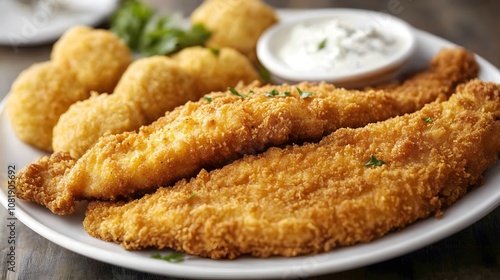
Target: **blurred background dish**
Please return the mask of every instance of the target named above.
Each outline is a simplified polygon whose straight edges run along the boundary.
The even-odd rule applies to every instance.
[[[119,2],[118,0],[93,0],[85,1],[63,0],[2,0],[0,3],[0,9],[1,13],[0,20],[0,45],[9,45],[14,48],[22,46],[50,43],[58,39],[67,29],[76,25],[85,25],[94,26],[99,24],[105,20],[116,8]]]

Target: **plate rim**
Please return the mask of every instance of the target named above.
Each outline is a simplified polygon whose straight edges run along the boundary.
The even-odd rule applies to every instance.
[[[12,36],[24,36],[16,33],[6,34],[0,34],[0,46],[9,46],[15,49],[18,48],[47,44],[55,41],[68,29],[75,26],[80,25],[96,26],[102,22],[114,12],[118,6],[119,0],[107,0],[104,2],[99,2],[99,7],[104,7],[107,9],[93,10],[91,17],[88,17],[80,21],[69,22],[65,28],[59,27],[46,28],[48,26],[43,26],[41,28],[27,19],[27,16],[21,16],[22,19],[25,19],[24,24],[26,27],[26,21],[37,28],[38,32],[42,32],[41,35],[32,36],[24,41],[19,41],[14,44],[12,40]],[[47,15],[46,6],[44,9],[39,10]],[[63,4],[68,0],[58,0]],[[34,13],[31,20],[34,21],[35,15]],[[91,2],[86,4],[92,4]]]

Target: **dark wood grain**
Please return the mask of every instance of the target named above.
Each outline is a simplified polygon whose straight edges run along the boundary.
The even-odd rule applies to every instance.
[[[451,236],[424,248],[396,258],[372,265],[335,274],[312,277],[310,279],[500,279],[500,208],[498,208],[473,225]],[[481,55],[496,66],[500,68],[500,1],[445,0],[441,1],[394,0],[372,1],[350,0],[326,0],[292,1],[271,0],[266,1],[276,7],[306,8],[347,7],[368,9],[388,12],[400,17],[416,27],[461,45]],[[52,243],[34,232],[18,221],[16,225],[16,273],[7,272],[6,256],[9,250],[8,246],[7,211],[0,207],[0,233],[1,247],[0,279],[142,279],[146,280],[161,279],[174,279],[139,272],[104,263],[79,255]],[[50,46],[39,46],[14,50],[8,46],[0,47],[0,96],[3,97],[8,91],[10,85],[20,71],[32,63],[48,59]],[[184,14],[188,14],[202,1],[198,0],[169,1],[148,1],[162,10],[181,10]],[[291,276],[301,277],[300,273]]]

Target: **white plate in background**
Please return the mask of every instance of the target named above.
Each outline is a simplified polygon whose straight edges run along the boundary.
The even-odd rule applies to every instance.
[[[118,0],[89,0],[85,1],[67,0],[38,0],[33,6],[23,4],[18,0],[0,0],[0,45],[7,45],[15,48],[23,46],[50,43],[56,40],[68,29],[74,26],[79,25],[95,26],[103,21],[117,8]]]

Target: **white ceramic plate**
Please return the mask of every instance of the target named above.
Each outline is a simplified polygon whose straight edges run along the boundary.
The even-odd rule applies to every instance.
[[[2,0],[0,3],[0,9],[2,12],[0,19],[0,45],[9,45],[15,48],[28,45],[48,43],[55,41],[68,29],[76,25],[82,25],[93,26],[99,24],[111,14],[117,8],[118,0],[91,0],[87,1],[67,0],[44,0],[32,7],[22,4],[17,0]]]
[[[186,278],[213,278],[217,279],[232,278],[298,278],[342,271],[379,262],[408,253],[451,235],[472,224],[496,208],[500,203],[500,164],[498,163],[486,172],[485,184],[469,193],[445,211],[441,219],[430,218],[416,223],[398,232],[390,234],[374,242],[336,249],[328,253],[311,256],[303,256],[290,258],[276,257],[265,259],[242,257],[235,260],[212,260],[188,256],[184,262],[174,264],[150,258],[152,251],[139,252],[123,250],[120,246],[89,237],[82,227],[84,204],[80,205],[79,212],[70,216],[55,216],[43,207],[17,199],[15,212],[18,219],[40,235],[63,247],[87,257],[120,266],[151,273]],[[8,165],[16,165],[17,170],[43,154],[17,140],[12,131],[2,103],[0,110],[0,183],[1,187],[0,200],[3,205],[7,205],[7,191],[6,186]],[[438,50],[453,44],[424,32],[416,30],[417,40],[417,49],[411,63],[411,69],[425,67]],[[500,82],[500,71],[483,59],[476,57],[481,67],[480,78],[487,81]],[[279,11],[284,19],[305,12]]]

